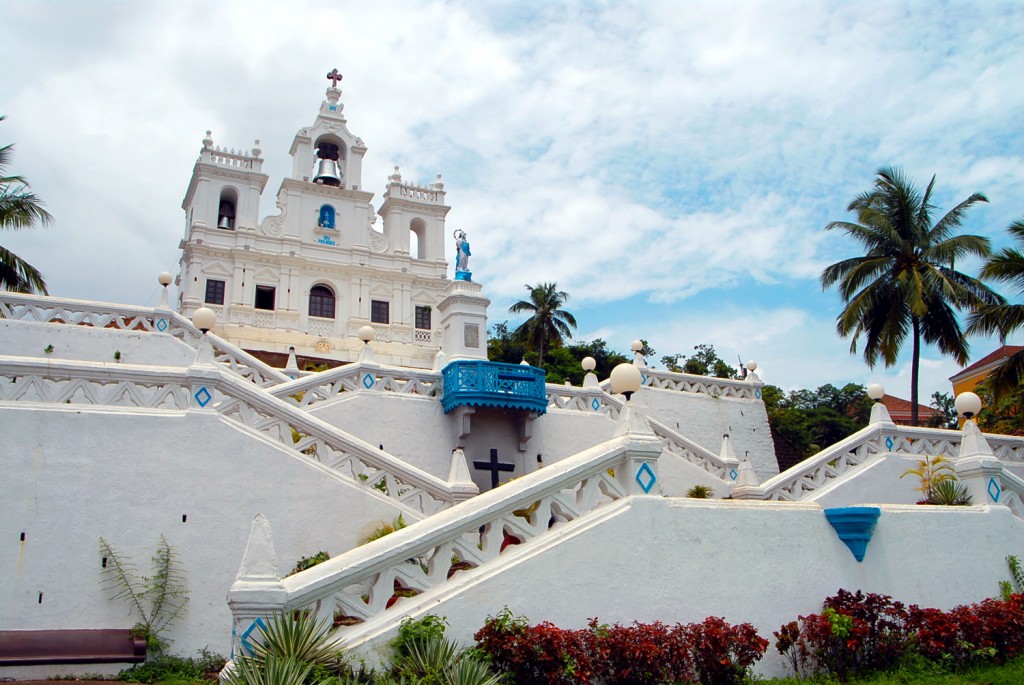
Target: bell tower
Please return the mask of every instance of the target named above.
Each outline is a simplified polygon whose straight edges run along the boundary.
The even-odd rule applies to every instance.
[[[441,318],[435,309],[444,297],[447,267],[444,255],[445,190],[440,174],[426,186],[404,181],[397,169],[388,179],[379,214],[373,207],[374,194],[363,188],[362,162],[368,147],[349,130],[339,87],[342,77],[336,68],[326,75],[330,82],[312,125],[297,130],[290,148],[292,172],[282,180],[276,195],[277,212],[259,219],[259,199],[266,182],[258,145],[249,152],[220,149],[207,135],[184,201],[188,227],[182,246],[179,311],[187,317],[200,306],[211,307],[218,315],[217,334],[243,348],[283,358],[293,346],[298,355],[336,361],[354,361],[364,346],[357,334],[367,324],[375,328],[374,353],[381,363],[430,368],[441,343]]]

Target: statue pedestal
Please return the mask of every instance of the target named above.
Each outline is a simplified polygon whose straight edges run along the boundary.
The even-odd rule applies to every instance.
[[[487,306],[491,303],[482,293],[482,286],[469,280],[470,272],[462,271],[456,273],[456,279],[450,282],[443,292],[443,297],[437,308],[441,316],[442,340],[441,349],[449,363],[456,360],[467,359],[487,360]]]
[[[472,282],[472,272],[463,270],[456,270],[455,276],[455,280],[460,281]]]

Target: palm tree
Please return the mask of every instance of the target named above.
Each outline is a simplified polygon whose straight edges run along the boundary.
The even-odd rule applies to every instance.
[[[1004,301],[980,281],[955,270],[956,259],[970,255],[986,257],[990,254],[990,240],[976,235],[955,235],[971,205],[988,200],[977,192],[932,223],[934,175],[923,195],[898,168],[879,169],[873,188],[857,197],[847,208],[857,214],[857,223],[842,221],[828,223],[826,230],[840,229],[863,245],[867,254],[840,261],[826,268],[820,278],[824,290],[837,283],[846,305],[837,318],[836,330],[843,337],[852,336],[851,353],[856,353],[859,338],[864,335],[864,359],[871,368],[881,359],[887,367],[894,365],[909,332],[913,343],[911,383],[912,425],[918,424],[918,384],[921,341],[934,345],[963,365],[968,359],[969,347],[956,312]]]
[[[33,227],[37,222],[46,226],[52,219],[51,215],[44,209],[38,197],[28,190],[28,183],[20,176],[6,176],[5,172],[11,158],[13,143],[0,148],[0,229],[9,229],[18,230]],[[0,288],[20,292],[36,292],[47,293],[45,281],[42,275],[38,270],[4,247],[0,246]],[[6,118],[0,116],[0,122]]]
[[[1024,295],[1024,219],[1020,219],[1010,225],[1007,230],[1020,244],[1020,248],[1005,248],[988,259],[981,272],[982,277],[1006,282],[1016,286],[1020,295]],[[970,316],[968,333],[978,332],[988,334],[998,331],[1002,344],[1010,332],[1024,328],[1024,303],[1015,304],[997,303],[984,305]],[[1014,391],[1024,382],[1024,349],[1008,357],[991,375],[991,385],[993,394],[997,399]]]
[[[539,365],[543,366],[544,353],[546,345],[550,340],[552,346],[559,346],[565,338],[572,338],[572,331],[577,325],[574,316],[562,308],[569,297],[566,292],[557,290],[557,283],[551,282],[532,286],[528,284],[524,287],[530,292],[529,300],[521,300],[510,307],[509,312],[515,314],[527,312],[531,314],[530,318],[516,329],[516,334],[521,335],[538,349]]]

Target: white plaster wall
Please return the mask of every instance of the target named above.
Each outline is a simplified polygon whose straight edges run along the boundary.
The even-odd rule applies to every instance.
[[[918,465],[920,458],[915,456],[905,456],[894,454],[883,454],[875,456],[848,476],[836,480],[815,492],[811,498],[825,508],[851,506],[861,504],[878,502],[912,504],[925,499],[925,494],[916,490],[921,481],[913,474],[901,479],[902,474]]]
[[[0,319],[0,354],[18,356],[115,363],[114,353],[121,351],[120,363],[173,366],[188,366],[195,360],[196,350],[172,336],[158,333],[125,331],[116,329]],[[49,344],[55,349],[50,354],[44,351]]]
[[[714,453],[719,454],[723,434],[728,433],[737,458],[741,461],[748,456],[760,481],[764,481],[779,472],[772,439],[763,402],[722,397],[716,399],[707,395],[644,387],[634,396],[646,409],[647,414]]]
[[[403,602],[410,615],[439,614],[448,618],[450,636],[467,645],[486,618],[506,606],[536,623],[547,619],[564,628],[584,627],[590,616],[609,623],[638,621],[695,622],[715,614],[733,623],[751,622],[767,640],[778,627],[802,614],[820,612],[823,599],[841,589],[889,594],[900,601],[945,609],[998,594],[998,582],[1007,578],[1005,555],[1024,549],[1024,524],[1002,506],[960,508],[886,505],[861,564],[841,542],[817,505],[638,497],[609,506],[605,513],[566,527],[561,534],[505,553],[499,568],[460,573],[456,582]],[[394,628],[382,626],[381,632],[358,646],[357,654],[379,658]],[[771,645],[758,670],[767,675],[783,675],[784,663]]]
[[[358,391],[344,394],[339,400],[312,406],[310,412],[325,421],[374,445],[383,445],[386,451],[440,478],[448,479],[452,453],[458,441],[458,422],[454,414],[445,415],[439,400],[386,392]],[[473,477],[482,491],[490,489],[490,474],[473,468],[473,460],[488,460],[491,448],[498,449],[499,461],[515,464],[516,471],[501,474],[501,483],[538,469],[537,454],[542,455],[543,464],[554,463],[610,438],[616,423],[605,415],[563,410],[551,410],[533,421],[533,435],[526,444],[526,452],[519,452],[517,413],[490,408],[478,408],[470,418],[471,430],[464,447]]]
[[[189,654],[205,646],[226,655],[230,647],[231,616],[224,599],[241,561],[253,516],[262,511],[273,525],[280,572],[289,573],[298,559],[324,549],[334,556],[353,547],[361,530],[374,520],[393,520],[399,511],[382,496],[360,489],[327,469],[203,412],[157,413],[105,410],[7,408],[0,407],[4,475],[0,480],[0,597],[0,625],[5,629],[128,628],[138,621],[123,601],[111,601],[101,588],[101,535],[146,573],[162,533],[179,556],[189,577],[190,611],[170,632],[173,652]],[[52,667],[40,667],[36,676],[56,672]]]

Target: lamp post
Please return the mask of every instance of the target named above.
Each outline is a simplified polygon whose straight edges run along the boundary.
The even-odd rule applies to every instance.
[[[365,325],[358,330],[358,337],[364,344],[359,356],[359,361],[363,363],[375,363],[372,347],[368,344],[375,338],[375,331],[371,325]]]
[[[884,387],[878,383],[872,383],[866,388],[866,393],[873,402],[871,409],[869,420],[869,424],[884,422],[892,423],[891,417],[883,401],[885,394]]]
[[[173,277],[171,273],[165,271],[158,275],[158,282],[162,287],[162,291],[159,306],[162,309],[168,309],[169,307],[167,287],[173,282]]]

